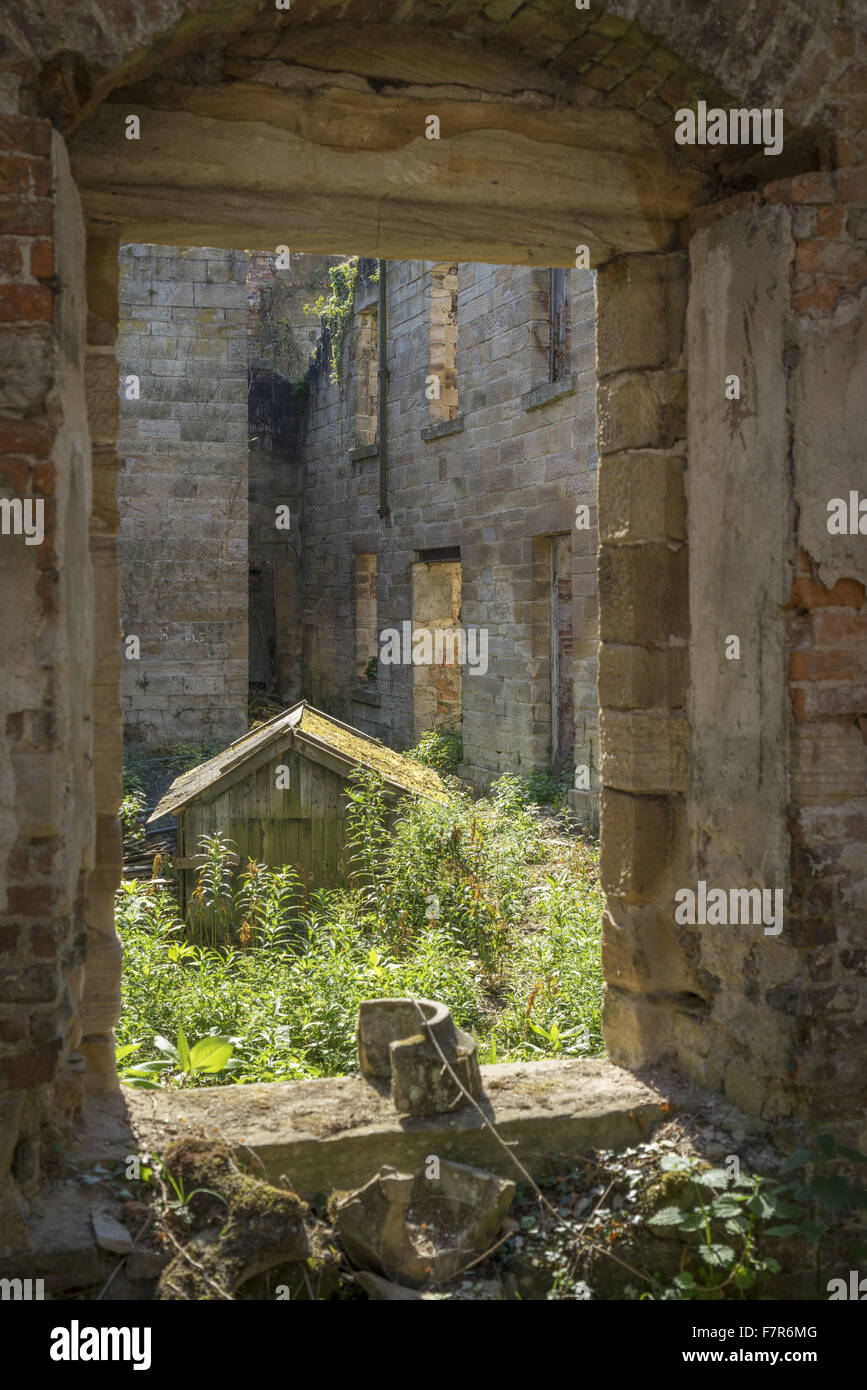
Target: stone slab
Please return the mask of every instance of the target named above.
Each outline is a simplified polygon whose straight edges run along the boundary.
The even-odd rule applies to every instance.
[[[471,1106],[447,1115],[407,1118],[395,1114],[387,1085],[352,1076],[311,1081],[211,1088],[170,1094],[123,1089],[127,1126],[120,1115],[103,1127],[103,1143],[94,1127],[91,1157],[115,1157],[118,1143],[161,1156],[182,1133],[206,1129],[219,1132],[231,1145],[250,1149],[259,1157],[271,1182],[286,1173],[298,1194],[310,1200],[316,1193],[360,1187],[385,1163],[413,1172],[431,1154],[489,1169],[505,1177],[519,1177],[515,1165]],[[600,1059],[590,1059],[482,1066],[482,1109],[527,1169],[538,1179],[599,1146],[616,1149],[642,1139],[663,1116],[668,1092]]]

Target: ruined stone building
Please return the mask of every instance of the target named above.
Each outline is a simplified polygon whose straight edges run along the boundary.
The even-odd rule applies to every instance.
[[[296,256],[278,270],[275,255],[124,245],[120,253],[118,349],[122,378],[136,381],[121,403],[120,550],[123,630],[140,638],[140,656],[124,665],[127,734],[159,746],[183,739],[234,738],[246,725],[247,687],[274,693],[287,705],[302,697],[398,747],[410,746],[426,730],[463,728],[464,774],[482,790],[501,772],[575,763],[587,767],[591,792],[572,796],[577,809],[593,814],[597,773],[595,343],[593,273],[476,264],[362,261],[343,317],[322,341],[314,301],[328,283],[329,258]],[[441,633],[442,659],[407,665],[404,624],[416,635]],[[400,646],[399,660],[388,661],[388,632]],[[459,665],[458,631],[469,647]]]
[[[668,1067],[772,1125],[788,1117],[818,1121],[867,1150],[867,641],[864,437],[867,432],[867,31],[862,0],[719,5],[715,0],[611,0],[580,10],[561,1],[295,0],[286,12],[260,0],[69,1],[13,0],[0,17],[0,444],[4,653],[0,698],[0,1216],[7,1251],[27,1250],[29,1204],[43,1192],[46,1140],[69,1132],[100,1092],[118,1094],[111,1033],[120,1010],[120,954],[112,906],[121,866],[122,689],[140,704],[142,729],[164,712],[199,730],[205,705],[240,721],[249,675],[250,522],[257,536],[260,593],[286,564],[254,642],[254,669],[283,692],[301,675],[314,702],[408,742],[419,718],[444,717],[455,688],[415,691],[413,670],[396,665],[368,680],[375,556],[377,625],[440,623],[454,606],[459,551],[461,624],[490,627],[489,671],[462,675],[462,720],[468,765],[488,774],[501,764],[503,730],[524,767],[554,747],[538,596],[570,565],[559,537],[571,537],[572,637],[580,709],[591,675],[584,601],[597,583],[601,876],[608,1067]],[[257,368],[253,395],[275,427],[249,463],[246,389],[231,383],[247,295],[231,249],[280,247],[320,256],[347,249],[388,262],[387,415],[372,412],[375,287],[360,288],[340,386],[320,375],[303,404]],[[574,523],[576,503],[593,490],[583,288],[570,274],[573,393],[527,409],[519,400],[549,381],[545,351],[549,267],[571,268],[583,244],[595,273],[596,557]],[[116,348],[119,316],[165,338],[161,380],[189,380],[186,327],[212,307],[213,392],[124,410],[124,429],[150,419],[146,457],[118,445],[122,381],[136,370]],[[210,573],[201,583],[185,543],[163,553],[171,615],[160,630],[162,599],[140,607],[142,660],[124,656],[120,551],[128,575],[133,508],[140,505],[156,547],[152,488],[119,464],[120,451],[161,477],[164,536],[189,526]],[[783,892],[783,930],[675,921],[675,894],[696,887]],[[679,143],[677,112],[700,107],[783,114],[783,143]],[[194,279],[150,277],[171,315],[127,297],[120,247],[188,248]],[[424,395],[435,305],[451,295],[458,265],[458,365],[434,411]],[[285,480],[293,525],[269,555],[261,536]],[[121,683],[150,677],[144,654],[166,660],[163,689]],[[277,459],[304,416],[304,462]],[[187,655],[198,631],[212,652],[201,664]],[[38,509],[43,536],[23,533]]]

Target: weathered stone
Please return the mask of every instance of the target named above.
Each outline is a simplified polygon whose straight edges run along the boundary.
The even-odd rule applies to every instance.
[[[223,1139],[183,1139],[169,1148],[164,1161],[166,1169],[190,1196],[187,1202],[195,1237],[187,1244],[195,1263],[178,1253],[160,1276],[157,1298],[163,1300],[229,1297],[245,1282],[268,1269],[307,1257],[311,1249],[304,1219],[309,1209],[293,1192],[280,1189],[240,1171]]]
[[[91,1215],[95,1241],[100,1248],[114,1254],[124,1255],[129,1254],[133,1247],[132,1238],[126,1228],[107,1212],[99,1208],[94,1208]]]
[[[418,1005],[405,999],[376,999],[362,1002],[359,1007],[356,1035],[360,1069],[363,1074],[383,1079],[390,1077],[394,1104],[399,1112],[421,1115],[446,1112],[465,1102],[461,1087],[475,1098],[482,1091],[475,1039],[456,1027],[446,1006],[431,1000],[418,1000]],[[442,1059],[446,1060],[456,1076],[450,1075]]]
[[[337,1198],[332,1206],[341,1238],[351,1260],[361,1267],[416,1287],[444,1282],[454,1277],[475,1256],[487,1249],[496,1237],[515,1192],[515,1183],[467,1166],[438,1159],[438,1173],[429,1177],[424,1168],[413,1177],[386,1166],[359,1191]]]

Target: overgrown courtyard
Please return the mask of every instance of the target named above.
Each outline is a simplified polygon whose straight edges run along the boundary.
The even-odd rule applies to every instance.
[[[346,1074],[356,1069],[355,1026],[358,1004],[365,998],[412,994],[444,1001],[458,1024],[477,1037],[482,1062],[531,1060],[539,1057],[599,1055],[602,1051],[600,932],[602,905],[596,843],[559,810],[554,779],[502,777],[485,799],[473,801],[456,778],[448,777],[448,805],[407,799],[389,829],[383,785],[375,774],[358,770],[349,789],[346,887],[312,888],[292,865],[276,868],[250,863],[234,871],[226,859],[231,846],[217,837],[209,840],[187,921],[180,920],[176,896],[158,860],[152,881],[128,880],[117,893],[117,921],[124,948],[123,1013],[116,1032],[123,1079],[138,1086],[264,1082]],[[425,740],[414,755],[448,770],[448,747],[437,738]]]

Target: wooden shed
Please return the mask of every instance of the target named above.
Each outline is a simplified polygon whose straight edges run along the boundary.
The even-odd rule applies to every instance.
[[[344,790],[351,771],[360,764],[379,773],[394,799],[411,792],[444,803],[448,797],[438,774],[302,701],[232,743],[220,754],[177,778],[155,808],[150,823],[171,812],[177,819],[178,846],[173,866],[179,871],[182,910],[186,908],[200,854],[199,837],[219,831],[234,843],[241,866],[250,858],[273,867],[290,864],[312,873],[315,886],[333,883],[340,878],[347,801]]]

